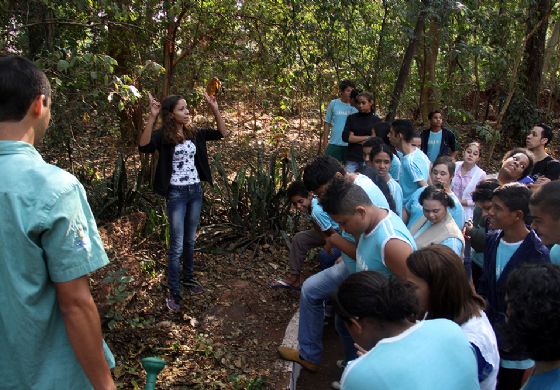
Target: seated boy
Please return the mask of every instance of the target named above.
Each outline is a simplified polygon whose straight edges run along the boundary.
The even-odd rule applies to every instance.
[[[360,175],[349,174],[345,176],[340,172],[341,166],[331,165],[326,161],[315,161],[307,166],[303,176],[309,190],[313,188],[322,195],[328,192],[332,200],[336,198],[332,194],[340,188],[352,188],[352,195],[357,191],[360,195],[360,202],[368,202],[367,209],[376,213],[376,218],[369,219],[372,214],[368,213],[368,221],[375,224],[369,232],[374,241],[364,240],[360,255],[348,253],[344,258],[348,266],[340,263],[309,278],[304,282],[300,301],[299,342],[300,351],[283,347],[278,349],[282,358],[300,363],[304,368],[314,371],[318,369],[322,351],[322,301],[330,296],[348,275],[357,269],[383,269],[388,273],[393,273],[402,277],[406,275],[405,258],[413,251],[414,242],[404,224],[397,215],[390,211],[386,201],[382,194],[370,191],[375,186],[370,180]],[[347,332],[337,327],[345,345],[346,360],[352,355],[352,342],[348,343]],[[341,227],[357,239],[363,234],[350,223]],[[351,198],[342,195],[338,201],[351,206]],[[323,174],[330,165],[331,178],[327,180]],[[382,235],[387,239],[387,243],[378,242],[377,235]],[[328,202],[330,206],[337,202],[336,199]],[[377,224],[383,225],[378,229],[374,229]],[[380,251],[371,249],[377,245]],[[336,185],[331,192],[330,185]],[[381,207],[375,203],[385,203]],[[358,263],[352,259],[359,259]]]
[[[340,250],[327,244],[324,238],[336,233],[340,233],[339,227],[322,208],[317,198],[306,189],[302,181],[294,181],[287,187],[287,196],[294,208],[303,213],[310,215],[313,228],[299,232],[293,237],[289,254],[289,275],[285,278],[274,281],[271,285],[272,288],[283,288],[299,290],[301,286],[300,274],[303,263],[309,251],[314,248],[327,245],[327,247],[319,253],[321,270],[325,269],[333,265],[336,260],[340,255]]]
[[[501,359],[498,377],[498,389],[505,388],[520,388],[522,379],[526,369],[532,367],[533,363],[523,351],[511,341],[504,330],[506,314],[505,291],[506,282],[511,273],[525,263],[539,263],[550,262],[548,249],[543,244],[534,231],[526,227],[526,220],[529,214],[529,206],[530,190],[524,185],[517,183],[510,183],[497,188],[493,193],[492,206],[489,212],[489,227],[500,230],[487,236],[484,255],[483,271],[479,286],[480,294],[486,298],[487,304],[486,312],[496,334]]]

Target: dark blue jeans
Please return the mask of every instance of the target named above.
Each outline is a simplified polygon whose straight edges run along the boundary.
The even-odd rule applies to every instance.
[[[170,228],[170,243],[168,265],[168,285],[171,295],[177,300],[180,296],[180,259],[183,254],[183,279],[186,280],[193,277],[193,260],[196,232],[199,222],[202,205],[202,191],[200,183],[184,186],[170,186],[167,196],[167,209]]]

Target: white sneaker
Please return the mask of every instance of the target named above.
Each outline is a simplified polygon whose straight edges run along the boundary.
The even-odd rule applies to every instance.
[[[331,384],[331,388],[336,390],[341,389],[341,385],[339,381],[333,381]]]

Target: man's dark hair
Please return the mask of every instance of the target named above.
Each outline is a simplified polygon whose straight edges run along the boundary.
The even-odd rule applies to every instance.
[[[526,155],[528,159],[528,164],[522,173],[521,179],[522,178],[530,174],[533,168],[534,162],[534,157],[533,153],[528,150],[529,149],[518,147],[516,147],[506,152],[502,160],[503,161],[517,154],[521,153]]]
[[[531,193],[529,189],[526,186],[516,182],[512,182],[501,186],[494,190],[493,197],[496,197],[501,200],[510,211],[522,211],[526,222],[529,217],[529,201]]]
[[[355,100],[361,92],[361,90],[354,88],[350,94],[350,98],[353,100]],[[343,89],[340,90],[343,91]]]
[[[542,211],[550,215],[556,219],[560,219],[560,181],[552,181],[547,183],[534,191],[531,196],[530,201],[530,205],[535,207],[539,207]]]
[[[381,138],[386,144],[392,147],[392,145],[389,140],[388,135],[390,130],[391,124],[390,122],[385,121],[381,121],[376,123],[375,123],[373,127],[375,131],[377,137]]]
[[[27,113],[34,99],[41,95],[45,95],[48,99],[51,93],[50,84],[45,74],[32,62],[22,57],[12,56],[0,58],[0,122],[12,121],[15,122],[21,121]],[[44,105],[48,104],[45,98]]]
[[[419,202],[422,206],[425,200],[435,200],[440,201],[443,206],[447,208],[447,207],[451,208],[455,206],[455,203],[453,199],[445,190],[442,185],[439,184],[435,185],[430,185],[426,187],[424,191],[420,195]]]
[[[515,342],[525,349],[530,358],[537,361],[554,361],[560,359],[560,310],[560,266],[546,263],[544,264],[525,264],[512,272],[508,279],[506,287],[508,321],[507,324],[509,332]]]
[[[476,187],[472,194],[472,198],[473,202],[484,202],[492,200],[494,190],[500,186],[500,185],[497,179],[487,179],[480,182]]]
[[[331,215],[351,215],[354,213],[357,206],[371,206],[372,202],[364,189],[343,177],[335,177],[329,185],[325,193],[322,194],[320,198],[320,203],[325,212]]]
[[[428,117],[429,120],[431,120],[435,114],[440,114],[444,115],[443,114],[440,110],[436,110],[429,112]]]
[[[300,196],[306,198],[308,197],[309,193],[304,184],[302,180],[297,180],[293,182],[288,186],[286,194],[288,199],[290,199],[295,196]]]
[[[354,88],[356,87],[354,82],[352,80],[346,79],[339,82],[339,90],[342,91],[349,87]]]
[[[310,191],[316,191],[318,188],[332,180],[337,173],[344,175],[346,173],[343,167],[338,160],[330,156],[319,156],[307,164],[304,169],[303,176],[303,181],[306,188]]]
[[[551,127],[543,123],[538,123],[540,124],[536,124],[535,127],[540,127],[542,130],[541,134],[541,138],[545,138],[547,139],[547,143],[546,141],[545,146],[546,146],[552,141],[553,137],[553,132]]]
[[[411,284],[392,276],[388,278],[380,273],[372,271],[362,271],[350,275],[343,281],[334,297],[336,311],[344,321],[349,322],[351,318],[371,318],[379,321],[397,323],[416,316],[419,310],[418,300],[415,293],[415,287]]]
[[[362,145],[362,147],[375,147],[380,144],[384,144],[384,142],[381,138],[377,137],[369,137]]]
[[[414,137],[415,131],[412,121],[404,119],[398,119],[391,122],[391,126],[394,130],[396,134],[403,134],[404,141],[409,142]]]

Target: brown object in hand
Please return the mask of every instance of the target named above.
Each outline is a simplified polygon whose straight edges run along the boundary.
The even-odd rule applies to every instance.
[[[214,77],[208,82],[208,83],[206,87],[206,92],[209,96],[213,96],[217,94],[220,89],[222,84],[220,80],[218,78]]]

